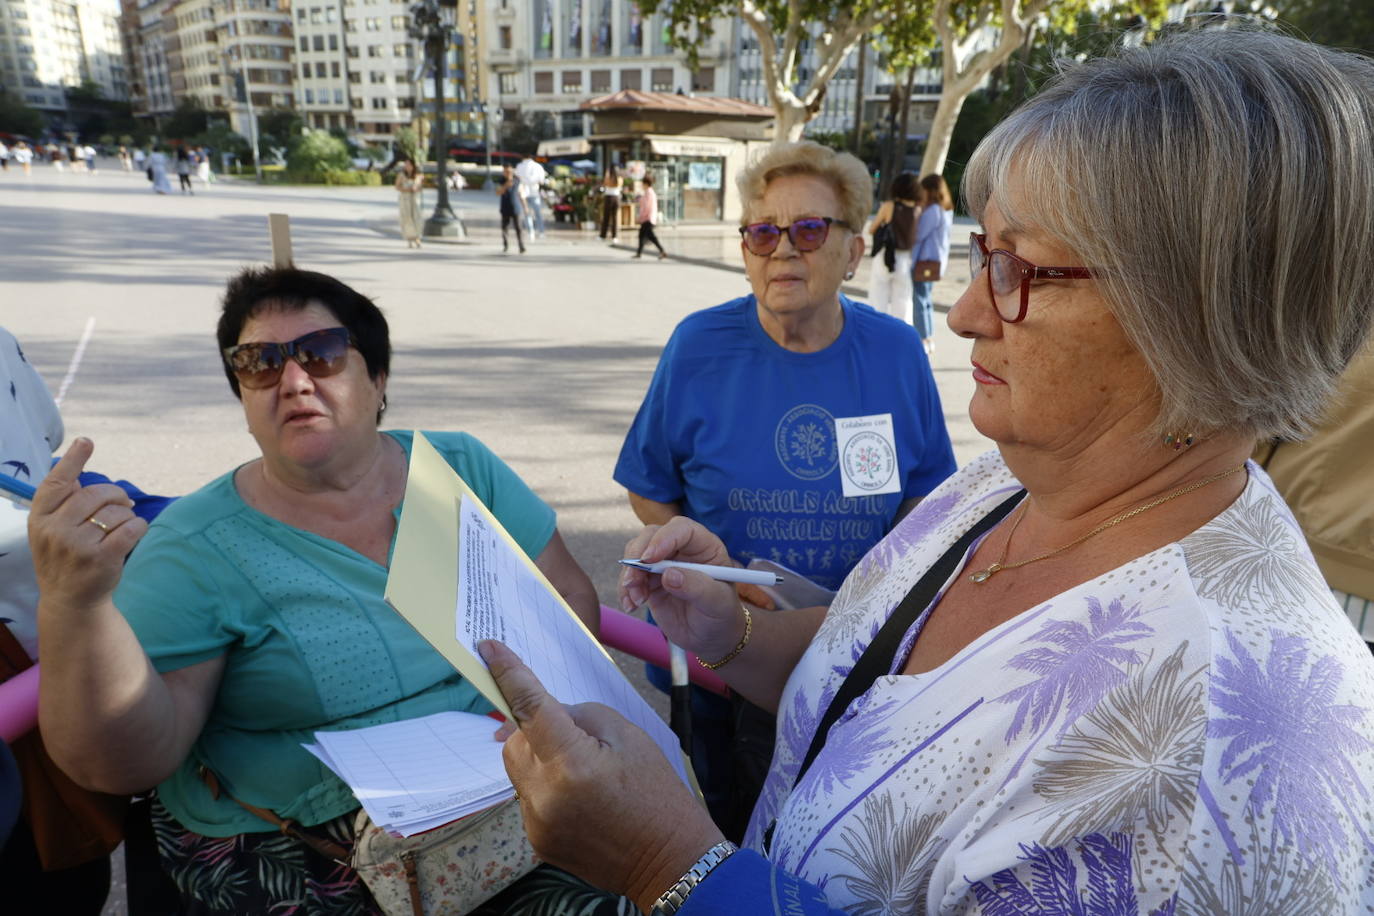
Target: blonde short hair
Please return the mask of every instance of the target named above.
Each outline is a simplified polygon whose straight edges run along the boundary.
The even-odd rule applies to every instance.
[[[751,220],[754,208],[762,200],[769,184],[775,179],[790,175],[814,175],[828,181],[837,195],[841,210],[839,217],[849,224],[852,231],[861,233],[872,204],[873,183],[864,164],[852,154],[840,152],[812,141],[803,141],[775,144],[756,157],[738,175],[736,181],[742,204],[741,225],[745,225]]]
[[[1064,243],[1082,263],[1100,273],[1097,287],[1152,371],[1163,398],[1158,428],[1200,433],[1234,430],[1258,436],[1302,437],[1319,420],[1343,369],[1369,335],[1374,306],[1374,61],[1266,31],[1225,29],[1191,32],[1071,68],[994,129],[979,146],[966,169],[962,188],[971,213],[979,218],[992,200],[1013,228],[1038,230]]]

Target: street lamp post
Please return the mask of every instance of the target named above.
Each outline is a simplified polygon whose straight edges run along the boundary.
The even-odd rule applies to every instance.
[[[411,6],[410,35],[423,43],[425,54],[432,68],[434,81],[434,127],[432,134],[435,149],[437,198],[434,212],[424,223],[423,236],[466,238],[465,228],[450,206],[448,195],[446,114],[444,103],[444,85],[447,53],[454,27],[453,18],[456,12],[457,0],[421,0]]]

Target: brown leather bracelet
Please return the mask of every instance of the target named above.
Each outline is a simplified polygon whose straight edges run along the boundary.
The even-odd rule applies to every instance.
[[[708,662],[698,656],[697,661],[702,667],[713,671],[730,662],[742,652],[750,640],[752,633],[752,616],[748,606],[741,603],[745,619],[745,631],[737,645],[723,658],[715,662]]]

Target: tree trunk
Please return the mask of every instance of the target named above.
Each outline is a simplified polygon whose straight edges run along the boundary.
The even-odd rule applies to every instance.
[[[799,103],[791,103],[785,101],[773,103],[776,116],[776,123],[773,144],[780,144],[801,140],[805,124],[810,120],[810,116],[803,105]]]
[[[955,93],[947,86],[941,96],[932,123],[923,158],[921,169],[921,175],[939,174],[943,171],[954,128],[968,91]]]
[[[856,156],[860,156],[863,117],[866,53],[868,42],[863,40],[859,45],[858,57],[855,80],[855,106],[851,152]]]
[[[899,137],[897,147],[897,157],[892,177],[905,170],[909,130],[909,117],[917,67],[913,63],[908,69],[907,77],[903,94],[900,115]]]

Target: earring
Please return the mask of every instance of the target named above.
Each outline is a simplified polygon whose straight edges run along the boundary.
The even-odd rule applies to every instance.
[[[1192,433],[1180,433],[1171,431],[1166,433],[1163,438],[1163,445],[1167,448],[1171,448],[1176,451],[1180,451],[1192,446],[1194,444],[1195,438]]]
[[[850,271],[845,273],[844,278],[846,280],[852,280],[855,275],[854,271]]]

